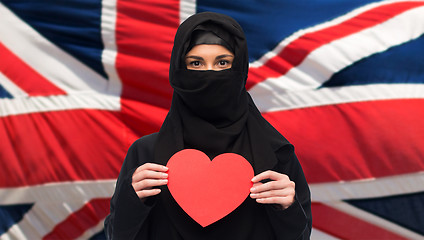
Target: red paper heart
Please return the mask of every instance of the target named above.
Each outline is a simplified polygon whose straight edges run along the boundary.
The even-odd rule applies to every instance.
[[[227,215],[237,208],[246,198],[250,194],[250,189],[253,185],[251,181],[254,175],[252,167],[248,161],[243,157],[237,154],[231,153],[225,153],[215,157],[211,162],[208,156],[199,150],[189,149],[185,149],[174,154],[169,160],[167,164],[168,169],[168,187],[175,200],[188,215],[203,227],[205,227],[219,220]]]

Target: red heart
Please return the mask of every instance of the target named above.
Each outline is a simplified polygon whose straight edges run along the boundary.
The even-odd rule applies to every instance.
[[[237,208],[246,198],[250,194],[250,189],[253,185],[251,181],[254,175],[252,167],[248,161],[243,157],[237,154],[231,153],[225,153],[215,157],[211,162],[208,156],[199,150],[191,149],[184,149],[174,154],[169,160],[167,164],[168,169],[168,187],[174,199],[188,215],[203,227],[205,227],[219,220],[227,215]]]

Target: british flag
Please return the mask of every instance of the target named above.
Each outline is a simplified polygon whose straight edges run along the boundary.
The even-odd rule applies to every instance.
[[[265,118],[293,143],[312,191],[313,230],[311,239],[424,239],[424,1],[324,0],[317,1],[285,0],[201,0],[147,0],[140,1],[112,0],[0,0],[0,164],[0,239],[103,239],[103,221],[109,212],[109,203],[119,171],[129,145],[137,138],[158,130],[170,106],[172,91],[168,82],[168,67],[174,35],[179,24],[195,12],[212,11],[230,15],[242,25],[248,40],[250,63],[248,89]]]

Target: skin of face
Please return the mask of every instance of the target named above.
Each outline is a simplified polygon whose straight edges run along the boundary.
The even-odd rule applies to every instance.
[[[232,53],[226,48],[220,45],[204,44],[194,46],[185,56],[185,61],[187,69],[194,70],[211,70],[218,71],[231,68],[234,58],[234,54]]]

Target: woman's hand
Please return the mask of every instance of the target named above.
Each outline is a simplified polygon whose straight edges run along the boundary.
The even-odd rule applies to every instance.
[[[287,208],[294,202],[295,192],[295,183],[289,179],[288,175],[278,173],[274,171],[269,170],[259,174],[252,178],[253,186],[250,190],[251,191],[250,197],[254,199],[259,203],[268,204],[277,204],[281,205],[283,209]],[[272,180],[265,183],[259,182],[267,179]]]
[[[166,172],[168,168],[162,165],[151,163],[145,163],[136,169],[132,176],[132,185],[136,193],[141,200],[147,197],[152,196],[159,194],[161,190],[157,188],[152,188],[157,186],[166,185],[168,181],[167,179],[168,175]]]

